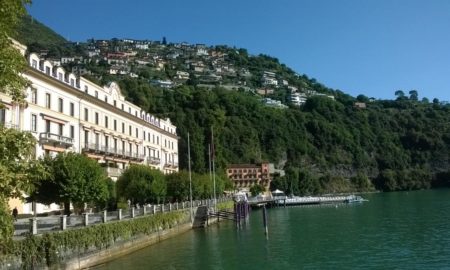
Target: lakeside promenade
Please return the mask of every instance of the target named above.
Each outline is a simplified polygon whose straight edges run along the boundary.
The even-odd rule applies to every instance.
[[[92,213],[89,212],[78,215],[73,214],[69,216],[61,215],[55,215],[44,217],[35,217],[18,219],[18,220],[14,222],[14,239],[19,240],[29,233],[34,235],[52,232],[83,228],[89,226],[97,224],[127,220],[148,215],[153,215],[159,213],[163,213],[182,210],[187,210],[191,208],[189,200],[185,202],[150,205],[145,205],[139,208],[135,207],[127,209],[119,209],[115,211],[104,211]],[[200,206],[214,207],[214,199],[208,199],[206,200],[194,200],[192,203],[192,208],[196,208]],[[222,203],[230,200],[231,198],[225,197],[217,198],[217,203]]]

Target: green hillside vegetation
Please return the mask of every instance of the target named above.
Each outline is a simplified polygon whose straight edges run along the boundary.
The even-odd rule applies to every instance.
[[[14,36],[19,42],[28,46],[28,50],[32,52],[45,52],[48,58],[59,58],[62,56],[71,56],[76,54],[80,55],[84,55],[80,46],[76,44],[72,44],[48,27],[29,15],[23,16]]]
[[[175,70],[183,70],[183,60],[176,59],[166,65],[165,69],[158,71],[149,65],[142,67],[130,66],[132,72],[139,74],[139,78],[108,74],[109,64],[101,60],[97,64],[94,60],[85,65],[92,73],[88,78],[103,84],[113,80],[118,81],[127,99],[162,118],[170,118],[178,128],[177,132],[180,137],[180,169],[187,169],[187,132],[191,134],[192,169],[200,174],[208,171],[208,149],[212,126],[215,134],[215,145],[218,170],[224,170],[229,163],[241,163],[269,161],[286,170],[286,176],[274,179],[272,188],[279,188],[294,194],[309,194],[335,192],[378,190],[393,191],[449,186],[450,106],[435,99],[431,103],[425,98],[419,101],[419,93],[414,89],[407,95],[402,91],[396,91],[397,100],[374,100],[364,96],[352,97],[339,90],[330,89],[305,75],[298,74],[275,58],[265,55],[250,56],[245,49],[238,49],[225,46],[215,46],[213,50],[225,52],[227,62],[237,69],[248,69],[252,75],[248,77],[224,77],[224,82],[243,82],[250,88],[261,87],[261,77],[264,71],[274,72],[278,79],[282,79],[302,91],[312,91],[334,96],[335,100],[322,96],[309,97],[307,102],[300,108],[292,106],[289,101],[290,92],[286,86],[279,86],[271,96],[289,105],[289,109],[278,109],[265,106],[261,101],[261,97],[243,88],[237,91],[226,90],[218,84],[211,90],[200,87],[194,76],[184,85],[169,90],[152,86],[148,80],[173,78]],[[66,51],[81,54],[85,44],[75,45],[58,45],[54,52]],[[170,44],[166,46],[155,46],[148,50],[153,53],[169,52],[174,46]],[[353,106],[355,101],[366,102],[367,109],[358,109]],[[122,46],[119,40],[112,39],[109,46],[116,48]]]
[[[216,88],[211,91],[202,88],[183,86],[171,91],[156,89],[144,84],[140,84],[135,80],[125,80],[120,83],[130,99],[162,117],[168,117],[177,125],[180,138],[180,161],[181,167],[187,168],[187,147],[186,143],[187,131],[191,134],[192,167],[195,171],[204,172],[208,170],[208,145],[212,126],[215,132],[216,156],[219,168],[224,169],[228,163],[238,163],[257,162],[265,160],[277,163],[285,163],[286,176],[277,178],[273,183],[273,188],[279,188],[295,194],[310,194],[336,192],[382,190],[388,191],[420,189],[450,185],[448,180],[450,135],[450,106],[441,104],[437,101],[431,103],[409,99],[375,101],[367,104],[368,109],[358,109],[353,107],[354,100],[345,95],[335,101],[325,97],[311,97],[302,108],[292,108],[281,110],[264,106],[257,97],[249,93]]]
[[[22,17],[22,20],[17,30],[17,35],[15,38],[22,43],[26,45],[30,45],[34,43],[38,43],[44,46],[58,45],[60,46],[64,45],[67,41],[61,36],[37,20],[28,15]]]

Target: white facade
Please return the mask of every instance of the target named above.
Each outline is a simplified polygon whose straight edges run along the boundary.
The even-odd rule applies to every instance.
[[[296,92],[291,94],[291,101],[293,104],[294,105],[299,106],[303,105],[306,101],[307,100],[307,96],[305,94]]]
[[[83,78],[67,72],[61,67],[53,66],[49,61],[41,60],[37,54],[31,53],[28,57],[30,67],[23,75],[31,82],[31,86],[26,90],[28,106],[24,108],[13,104],[9,96],[0,93],[0,102],[5,105],[5,109],[0,110],[0,124],[11,127],[31,132],[37,140],[36,149],[36,156],[41,157],[47,154],[55,155],[59,152],[71,151],[85,154],[103,164],[108,174],[112,179],[116,179],[129,164],[144,164],[167,173],[178,171],[178,137],[176,133],[176,127],[167,119],[160,119],[144,111],[139,107],[125,100],[116,83],[111,83],[107,86],[101,87]],[[25,207],[20,212],[29,213],[30,209]]]

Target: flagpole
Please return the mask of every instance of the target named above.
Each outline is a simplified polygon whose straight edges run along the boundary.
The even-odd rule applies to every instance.
[[[214,139],[213,128],[211,125],[211,137],[212,143],[211,141],[212,155],[212,165],[213,179],[213,183],[214,201],[214,209],[216,213],[217,211],[217,207],[216,190],[215,172],[215,152],[214,154],[215,149],[214,144]]]
[[[188,163],[189,177],[189,181],[190,199],[190,212],[191,224],[193,221],[193,211],[192,190],[192,184],[191,169],[191,165],[190,148],[190,142],[189,131],[187,135],[188,141]]]
[[[210,181],[212,182],[213,180],[212,175],[211,156],[211,144],[208,144],[208,149],[209,165],[209,173]],[[212,198],[213,200],[213,195]]]

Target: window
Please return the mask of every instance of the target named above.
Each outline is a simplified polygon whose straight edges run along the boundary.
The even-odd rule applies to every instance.
[[[33,68],[37,68],[37,61],[36,60],[32,60],[32,66]]]
[[[130,124],[129,129],[129,134],[131,137],[132,133],[132,128]]]
[[[84,121],[89,121],[89,119],[88,108],[85,108],[84,111]]]
[[[121,151],[122,149],[122,155],[125,151],[125,141],[122,141],[122,146]]]
[[[45,73],[48,75],[50,75],[50,67],[46,66],[45,69]]]
[[[98,91],[95,91],[95,97],[98,98]]]
[[[75,83],[74,79],[70,79],[70,84],[73,88],[74,87]]]
[[[49,120],[46,120],[46,127],[45,131],[48,133],[50,133],[51,129],[51,124]]]
[[[159,145],[159,137],[157,135],[156,139],[157,137],[157,145]]]
[[[131,115],[131,107],[129,107],[129,112]]]
[[[113,102],[115,108],[117,104],[115,103],[117,103],[115,99]]]
[[[137,139],[138,137],[138,128],[135,129],[135,135]]]
[[[74,103],[70,103],[70,116],[72,116],[73,118],[74,114]]]
[[[107,129],[109,124],[108,121],[109,123],[108,119],[109,120],[107,115],[106,117],[105,115],[105,126]]]
[[[106,150],[108,150],[109,144],[109,136],[104,135],[106,136],[104,137],[105,141],[105,146]]]
[[[99,116],[98,112],[95,112],[95,124],[97,124],[98,126],[99,122]]]
[[[33,114],[31,116],[31,131],[36,132],[37,130],[37,115]]]
[[[108,103],[108,98],[109,97],[105,96],[105,102]]]
[[[132,145],[133,144],[129,143],[129,154],[132,155]]]
[[[72,124],[70,127],[70,138],[74,139],[75,133],[74,127]]]
[[[96,149],[99,149],[99,134],[97,133],[95,133],[95,145]]]
[[[63,111],[63,99],[62,98],[58,98],[58,111],[62,113]]]
[[[113,123],[114,131],[117,131],[117,120],[114,120]]]
[[[85,84],[84,89],[85,93],[88,93],[88,86],[86,85]]]
[[[50,109],[51,107],[51,95],[48,93],[46,93],[46,107]]]
[[[117,140],[118,139],[114,138],[114,152],[118,153],[117,152]]]
[[[31,101],[33,104],[37,104],[37,89],[32,88],[31,91]]]
[[[84,135],[84,140],[86,147],[88,145],[89,141],[89,131],[85,130]]]
[[[147,132],[143,131],[143,138],[144,142],[146,138],[146,133]]]
[[[62,137],[63,133],[63,124],[59,124],[58,127],[58,135],[61,135]]]
[[[124,104],[121,104],[121,109],[124,110]]]
[[[126,124],[122,123],[122,133],[125,133],[125,125]]]

